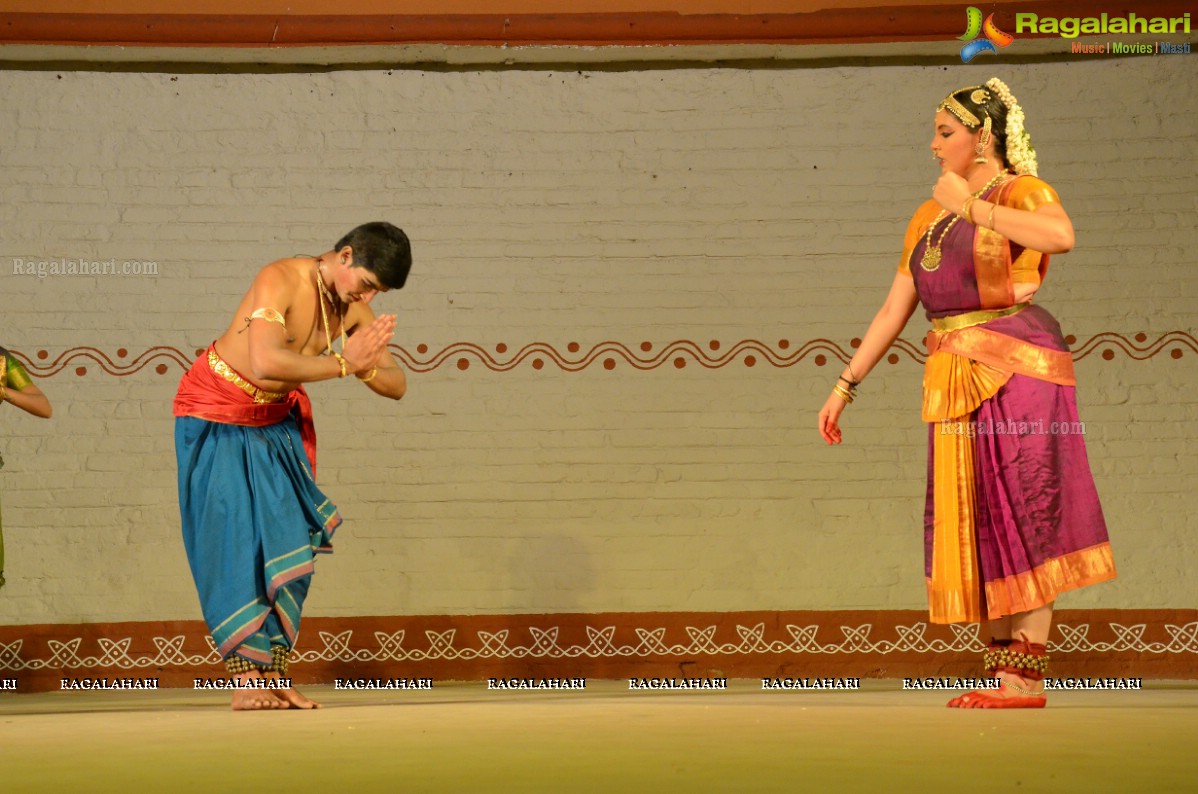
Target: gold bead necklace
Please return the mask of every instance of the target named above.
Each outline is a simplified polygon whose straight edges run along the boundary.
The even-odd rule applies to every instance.
[[[934,272],[940,267],[942,258],[941,244],[948,232],[962,216],[956,214],[945,227],[934,243],[932,239],[933,232],[937,224],[946,217],[948,210],[942,209],[936,218],[928,228],[926,236],[925,249],[920,261],[921,268],[928,272]],[[973,198],[978,198],[996,184],[1006,175],[1006,171],[999,171],[990,181],[979,190],[972,194]]]
[[[321,271],[323,263],[318,257],[315,272],[315,277],[319,292],[321,316],[326,334],[326,352],[337,354],[332,349],[332,341],[329,322],[325,307],[325,302],[327,298],[330,308],[334,308],[335,305],[332,298],[323,282]],[[343,351],[345,347],[346,339],[344,324],[344,319],[338,311],[338,316],[340,320],[340,332]]]

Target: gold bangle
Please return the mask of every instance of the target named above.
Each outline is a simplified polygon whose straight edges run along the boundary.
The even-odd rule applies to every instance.
[[[363,382],[368,382],[374,378],[377,374],[377,367],[373,367],[369,374],[365,378],[360,375],[355,375],[356,378]]]
[[[343,356],[335,352],[331,353],[336,359],[340,368],[339,378],[345,378],[347,374],[347,363]]]
[[[963,202],[961,216],[969,223],[973,224],[971,213],[973,203],[977,200],[977,197],[971,195]]]
[[[991,203],[991,208],[988,217],[987,226],[990,230],[994,230],[994,215],[997,205],[996,203]]]
[[[851,404],[853,402],[854,398],[852,394],[838,383],[833,387],[833,392],[847,404]]]

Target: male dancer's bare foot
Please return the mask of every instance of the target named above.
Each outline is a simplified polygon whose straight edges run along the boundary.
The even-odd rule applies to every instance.
[[[296,689],[288,687],[265,690],[271,694],[279,704],[279,708],[302,709],[307,710],[321,708],[320,704],[302,695]],[[264,674],[267,679],[282,680],[277,672],[269,671]]]
[[[237,675],[234,680],[246,687],[234,690],[232,705],[232,710],[270,710],[286,708],[267,688],[257,688],[250,682],[263,680],[263,674],[257,670],[252,670],[249,672]]]

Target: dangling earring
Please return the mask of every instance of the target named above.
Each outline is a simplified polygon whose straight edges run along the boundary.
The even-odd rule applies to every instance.
[[[982,132],[975,147],[975,151],[977,155],[975,159],[975,164],[983,164],[987,163],[987,159],[985,155],[985,150],[989,143],[991,138],[992,122],[990,116],[987,115],[984,122]]]

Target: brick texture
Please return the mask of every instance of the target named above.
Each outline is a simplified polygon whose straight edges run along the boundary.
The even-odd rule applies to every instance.
[[[864,329],[891,282],[906,222],[937,176],[929,156],[932,109],[948,90],[989,77],[988,67],[683,68],[634,70],[395,70],[233,74],[108,71],[0,71],[0,279],[6,344],[45,368],[65,352],[89,347],[128,361],[157,345],[191,353],[221,330],[257,267],[283,255],[322,252],[355,223],[387,218],[410,232],[417,260],[407,289],[380,297],[375,308],[400,315],[396,343],[423,361],[454,343],[472,343],[501,363],[532,342],[582,354],[610,340],[637,352],[688,339],[709,355],[752,339],[774,349],[826,338],[844,350]],[[466,354],[411,376],[409,397],[394,405],[349,382],[315,385],[322,485],[346,517],[332,557],[321,559],[308,613],[320,616],[922,608],[922,525],[925,430],[918,413],[921,366],[909,355],[879,366],[844,419],[846,445],[826,449],[813,428],[838,364],[811,355],[791,366],[682,363],[637,369],[620,357],[573,372],[526,362],[505,371]],[[57,408],[53,422],[39,422],[5,406],[3,495],[8,584],[0,598],[0,624],[194,619],[200,615],[179,536],[170,403],[182,366],[109,375],[97,361],[79,357],[40,384]],[[1025,106],[1044,177],[1058,189],[1078,231],[1075,252],[1056,258],[1040,299],[1081,343],[1099,334],[1195,334],[1198,87],[1189,56],[1003,65],[998,70]],[[1079,402],[1122,578],[1072,595],[1063,606],[1080,609],[1193,607],[1187,572],[1197,569],[1196,350],[1176,344],[1146,359],[1092,354],[1079,363]],[[73,260],[156,262],[157,276],[35,276],[14,272],[14,261]],[[903,337],[917,347],[926,327],[917,316]]]

